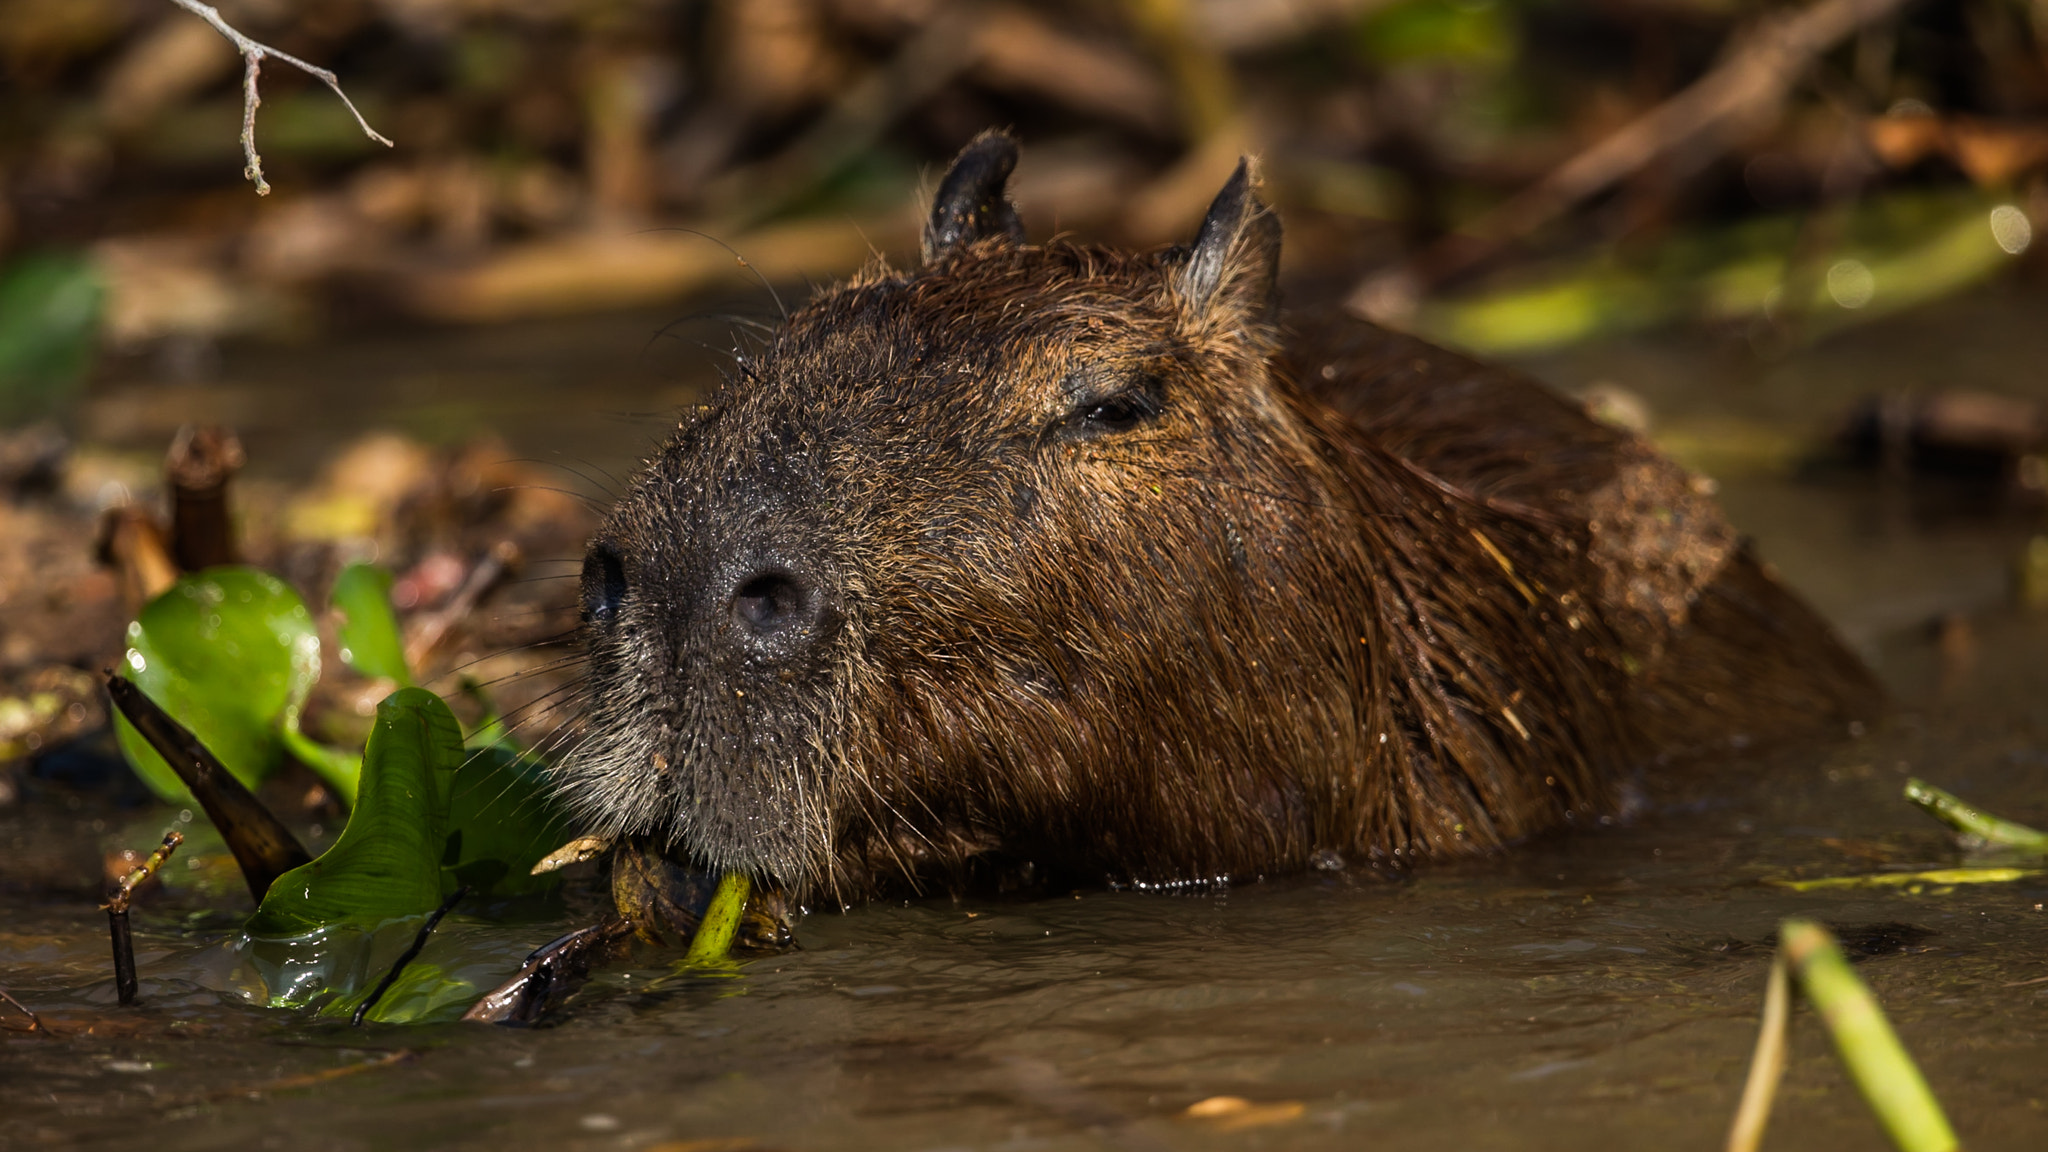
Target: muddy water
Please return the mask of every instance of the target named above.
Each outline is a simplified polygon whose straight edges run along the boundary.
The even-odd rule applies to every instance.
[[[145,845],[178,814],[45,787],[0,816],[0,985],[43,1013],[62,1037],[0,1032],[0,1147],[577,1148],[1710,1148],[1721,1141],[1744,1075],[1774,924],[1790,914],[1824,918],[1868,953],[1861,966],[1973,1150],[2048,1147],[2048,900],[2048,880],[1944,889],[1793,893],[1769,880],[1954,863],[1945,836],[1897,795],[1912,772],[2020,819],[2048,824],[2048,620],[2006,605],[2005,570],[2037,515],[1965,493],[1881,487],[1852,476],[1794,480],[1778,457],[1736,441],[1798,433],[1855,390],[1957,382],[2017,391],[2048,389],[2013,301],[1994,297],[1762,366],[1710,344],[1612,345],[1549,358],[1532,366],[1565,385],[1623,379],[1649,399],[1676,443],[1709,445],[1734,517],[1881,668],[1903,700],[1894,720],[1831,745],[1645,775],[1648,811],[1632,823],[1529,844],[1504,859],[1431,869],[1400,883],[1341,872],[1175,897],[1095,892],[1029,903],[925,902],[809,917],[797,953],[751,964],[736,978],[675,977],[656,954],[604,973],[551,1028],[514,1032],[453,1024],[355,1029],[250,1006],[227,939],[247,897],[202,867],[138,911],[142,1006],[114,1009],[103,919],[88,899],[102,847]],[[654,410],[645,385],[577,377],[574,358],[528,332],[533,349],[510,357],[486,336],[333,350],[316,376],[344,381],[378,361],[436,375],[441,417],[401,394],[376,418],[342,399],[319,400],[330,438],[375,419],[418,429],[475,417],[540,455],[550,432],[513,417],[557,409],[554,431],[603,468],[628,460],[660,424],[628,418],[564,428],[559,389],[619,412]],[[1801,1011],[1767,1148],[1884,1146],[1810,1015]],[[590,918],[600,897],[587,882],[552,901],[450,919],[423,959],[483,974],[510,971],[527,949]],[[242,404],[244,422],[291,424],[264,414],[260,350],[224,359],[216,385],[185,387],[186,402]],[[114,380],[94,419],[147,426],[152,384]],[[1183,1113],[1213,1096],[1242,1096],[1251,1106],[1207,1121]],[[1923,625],[1944,612],[1966,620],[1937,645]],[[576,337],[615,348],[630,324]]]

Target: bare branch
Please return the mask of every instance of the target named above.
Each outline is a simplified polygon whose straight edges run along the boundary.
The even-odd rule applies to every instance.
[[[175,830],[167,831],[160,845],[141,865],[123,877],[102,909],[108,913],[118,1001],[123,1007],[133,1004],[138,990],[129,917],[130,904],[137,888],[157,872],[183,841],[183,836]]]
[[[46,1036],[54,1035],[40,1019],[37,1014],[10,995],[4,989],[0,989],[0,1000],[12,1006],[26,1016],[30,1023],[30,1031],[39,1033]]]
[[[374,130],[342,89],[334,73],[249,38],[228,24],[214,7],[194,0],[170,0],[173,4],[201,18],[232,43],[244,60],[244,110],[241,140],[246,159],[245,176],[252,181],[258,195],[267,195],[270,189],[264,177],[254,137],[256,112],[261,102],[258,86],[261,61],[267,57],[273,57],[323,81],[343,103],[369,138],[388,147],[394,146],[392,141]]]

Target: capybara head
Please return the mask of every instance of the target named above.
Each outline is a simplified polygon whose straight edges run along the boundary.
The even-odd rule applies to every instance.
[[[1596,605],[1575,601],[1584,551],[1559,526],[1489,508],[1385,451],[1290,378],[1274,303],[1281,230],[1241,164],[1189,244],[1141,255],[1058,241],[1029,246],[1004,192],[1016,145],[989,133],[964,150],[940,185],[915,273],[877,266],[818,295],[762,342],[652,460],[590,546],[581,582],[590,660],[587,736],[560,770],[560,788],[596,832],[650,837],[679,857],[819,895],[855,896],[888,882],[1026,865],[1101,881],[1169,883],[1304,867],[1321,853],[1405,854],[1499,843],[1601,803],[1601,759],[1629,744],[1613,702],[1626,674]]]

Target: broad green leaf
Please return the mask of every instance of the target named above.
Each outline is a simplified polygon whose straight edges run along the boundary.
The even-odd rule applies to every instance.
[[[440,965],[414,960],[364,1017],[368,1021],[383,1023],[419,1023],[436,1018],[451,1019],[459,1017],[484,991],[475,982],[451,974]],[[367,986],[329,1001],[321,1007],[318,1014],[323,1017],[348,1019],[381,978],[380,973]]]
[[[320,643],[310,614],[297,592],[268,574],[246,567],[221,567],[187,576],[145,606],[128,628],[128,646],[121,671],[204,743],[236,777],[252,787],[277,767],[282,757],[282,725],[293,720],[320,671]],[[127,760],[157,794],[175,802],[190,802],[189,793],[168,765],[124,720],[116,720],[117,736]]]
[[[530,754],[522,754],[505,743],[473,748],[452,782],[448,819],[449,837],[444,862],[449,878],[444,885],[450,890],[460,882],[480,890],[514,895],[550,889],[560,881],[558,873],[532,874],[533,865],[576,834],[546,788],[543,765]]]
[[[247,926],[251,935],[270,938],[297,936],[342,923],[369,923],[430,913],[443,897],[442,862],[447,849],[447,816],[451,786],[465,758],[459,725],[445,704],[430,692],[408,687],[392,694],[380,706],[364,757],[358,800],[339,839],[323,856],[278,878]]]
[[[70,254],[46,254],[24,257],[0,271],[0,428],[50,415],[85,376],[96,349],[104,292],[99,276],[85,256]]]
[[[331,601],[344,617],[337,630],[338,658],[364,675],[392,680],[402,688],[413,683],[405,662],[402,635],[389,598],[394,577],[388,570],[372,564],[359,563],[346,566],[335,580]]]
[[[565,823],[545,792],[539,763],[504,743],[465,752],[458,723],[443,701],[424,689],[404,687],[382,702],[362,762],[359,795],[340,838],[323,856],[278,878],[247,925],[249,956],[275,1007],[319,1005],[321,1014],[347,1016],[378,982],[400,936],[411,931],[461,883],[481,893],[528,893],[554,884],[558,876],[531,876],[532,864],[568,835]],[[384,1022],[410,1022],[456,1015],[477,995],[476,975],[415,960],[367,1016]]]

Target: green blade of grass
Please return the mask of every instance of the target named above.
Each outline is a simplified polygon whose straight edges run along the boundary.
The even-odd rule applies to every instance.
[[[1904,794],[1907,799],[1963,836],[1987,847],[2008,848],[2032,854],[2048,855],[2048,833],[1991,815],[1948,792],[1913,777],[1905,785]]]
[[[1952,1152],[1959,1147],[1956,1137],[1925,1079],[1900,1042],[1871,991],[1855,973],[1831,934],[1815,922],[1791,918],[1780,926],[1780,946],[1806,996],[1821,1017],[1849,1074],[1889,1137],[1901,1152]]]
[[[2011,867],[1966,867],[1917,871],[1813,878],[1805,880],[1771,879],[1767,883],[1799,892],[1854,888],[1905,887],[1921,884],[1944,886],[1979,883],[1999,883],[2010,882],[2040,874],[2043,870]]]

